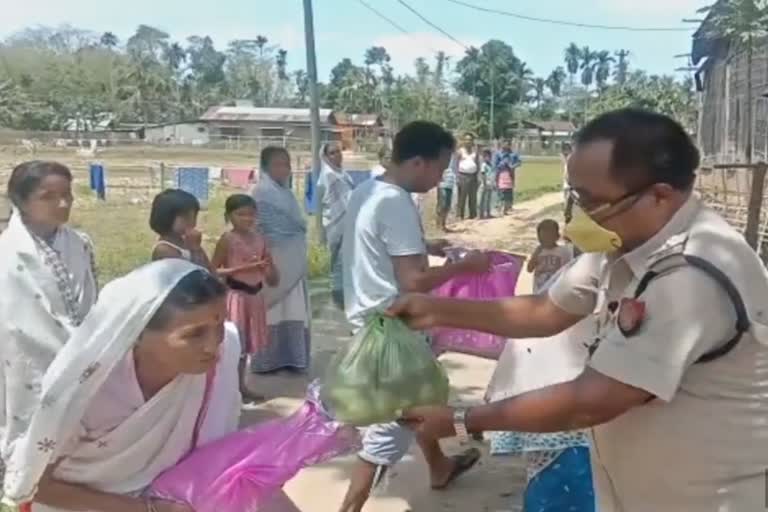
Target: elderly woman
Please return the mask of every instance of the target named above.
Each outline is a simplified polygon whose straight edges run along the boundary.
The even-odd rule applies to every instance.
[[[193,448],[231,433],[238,426],[239,406],[237,367],[240,349],[236,331],[225,327],[225,286],[206,270],[178,258],[151,263],[107,285],[97,305],[52,363],[43,380],[41,405],[26,422],[26,428],[14,440],[4,487],[6,500],[33,512],[89,511],[94,512],[192,512],[186,505],[150,499],[145,491],[160,473],[174,466]],[[281,494],[284,507],[273,510],[294,510]]]
[[[4,362],[0,367],[0,444],[4,461],[12,448],[10,441],[24,431],[29,417],[37,405],[43,374],[70,337],[70,332],[80,324],[96,300],[97,292],[92,244],[87,236],[67,226],[72,205],[72,174],[68,168],[56,162],[32,161],[20,164],[12,171],[7,192],[13,207],[13,212],[7,228],[0,237],[0,337]]]
[[[253,192],[259,212],[259,227],[265,236],[281,280],[277,287],[265,287],[263,291],[267,309],[268,343],[251,358],[251,369],[258,373],[267,373],[282,369],[303,371],[308,369],[310,364],[310,320],[311,316],[307,283],[307,227],[305,217],[290,187],[291,168],[289,154],[283,147],[267,147],[261,152],[259,181]]]
[[[343,270],[341,254],[342,238],[344,227],[344,220],[348,203],[354,184],[351,177],[342,168],[342,151],[339,143],[329,143],[322,146],[320,155],[321,163],[321,168],[317,184],[318,203],[318,211],[316,216],[321,240],[326,243],[330,254],[331,278],[331,291],[334,304],[342,310],[344,306],[342,274]]]

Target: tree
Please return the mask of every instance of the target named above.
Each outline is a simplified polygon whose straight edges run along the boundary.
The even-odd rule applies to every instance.
[[[264,53],[264,49],[266,45],[268,42],[268,38],[264,36],[260,35],[258,35],[255,40],[256,45],[261,53],[261,57],[263,57]]]
[[[571,43],[564,51],[564,60],[566,64],[566,68],[573,84],[574,79],[580,68],[582,57],[582,50],[575,43]]]
[[[595,62],[597,58],[597,54],[591,50],[588,46],[584,46],[580,52],[581,60],[580,68],[581,70],[581,83],[585,88],[589,89],[594,80],[595,68]]]
[[[281,48],[278,52],[276,59],[276,63],[278,78],[281,80],[288,80],[287,69],[287,51]]]
[[[100,45],[106,48],[113,49],[117,46],[119,42],[118,38],[114,33],[110,32],[104,32],[100,38]]]
[[[616,65],[614,69],[614,79],[618,84],[622,85],[626,82],[627,78],[628,71],[629,65],[628,59],[631,53],[627,50],[622,49],[615,52],[616,61]]]
[[[609,51],[603,50],[597,52],[594,54],[595,60],[595,81],[600,90],[604,89],[611,74],[611,67],[614,61],[614,60]]]
[[[462,59],[457,63],[455,68],[458,78],[455,85],[458,91],[476,98],[481,118],[486,119],[493,118],[492,125],[489,120],[488,134],[493,135],[504,132],[515,113],[514,106],[519,104],[524,100],[530,84],[531,71],[515,54],[513,48],[502,41],[493,39],[488,41],[480,48],[469,48]]]
[[[309,82],[307,73],[303,70],[298,70],[294,72],[295,92],[296,90],[295,101],[296,106],[302,106],[300,107],[308,106]]]
[[[540,109],[545,96],[547,84],[546,80],[542,78],[535,78],[533,82],[534,101],[536,105],[537,110]]]
[[[160,62],[164,56],[168,45],[169,34],[156,28],[142,24],[137,29],[136,33],[129,38],[126,45],[128,52],[136,55],[141,58],[150,58],[156,62]]]
[[[549,75],[546,80],[546,85],[549,89],[554,97],[559,97],[562,92],[562,88],[566,78],[566,73],[562,66],[558,66]]]
[[[165,53],[165,59],[168,65],[174,72],[179,70],[182,63],[187,59],[187,53],[185,49],[181,47],[180,43],[175,42],[166,48]]]
[[[690,79],[680,82],[669,76],[648,75],[643,71],[636,71],[629,74],[624,84],[617,84],[608,85],[602,93],[589,107],[589,116],[596,116],[609,111],[628,107],[639,108],[656,111],[670,116],[676,119],[689,129],[695,127],[696,117],[696,103],[693,84]]]
[[[187,52],[190,72],[203,84],[210,86],[221,84],[225,81],[224,65],[226,61],[226,55],[216,49],[212,39],[208,36],[192,36],[187,39],[188,43]]]

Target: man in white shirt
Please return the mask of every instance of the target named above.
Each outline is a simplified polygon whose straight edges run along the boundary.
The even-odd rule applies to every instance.
[[[468,201],[469,208],[469,218],[473,219],[477,217],[477,195],[479,182],[478,179],[478,156],[475,147],[473,137],[468,134],[464,138],[463,145],[458,152],[458,193],[457,214],[459,219],[464,220]]]
[[[391,162],[384,174],[360,185],[352,194],[348,206],[342,252],[345,267],[343,275],[346,315],[355,328],[362,327],[367,316],[385,309],[403,292],[427,293],[457,275],[484,272],[490,267],[487,255],[474,253],[457,262],[438,267],[429,267],[427,254],[444,255],[445,241],[430,243],[425,240],[421,220],[410,194],[427,192],[436,187],[448,165],[455,143],[452,135],[436,124],[418,121],[405,126],[395,137]],[[351,479],[349,490],[341,509],[345,512],[360,512],[373,486],[380,481],[386,468],[396,463],[405,455],[415,436],[411,430],[395,422],[368,427],[363,439],[363,447]],[[472,468],[479,458],[478,450],[470,450],[456,457],[445,457],[435,439],[419,438],[419,443],[430,468],[432,488],[443,489],[464,472]]]

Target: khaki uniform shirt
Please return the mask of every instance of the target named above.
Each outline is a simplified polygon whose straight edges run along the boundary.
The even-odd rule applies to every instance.
[[[634,408],[610,422],[593,428],[592,464],[600,512],[752,512],[766,509],[766,472],[768,468],[768,347],[764,344],[768,339],[768,274],[753,251],[725,221],[692,197],[657,235],[641,247],[618,257],[586,253],[565,271],[549,292],[554,303],[571,314],[595,314],[598,327],[593,339],[584,342],[595,345],[588,366],[605,375],[653,394],[657,399],[645,405]],[[622,298],[633,298],[640,279],[661,260],[689,253],[707,260],[728,276],[741,294],[753,325],[731,352],[709,363],[694,364],[699,357],[729,341],[735,334],[736,316],[734,306],[721,285],[702,271],[689,265],[676,266],[652,280],[638,300],[645,303],[645,313],[636,331],[625,335],[616,323]]]

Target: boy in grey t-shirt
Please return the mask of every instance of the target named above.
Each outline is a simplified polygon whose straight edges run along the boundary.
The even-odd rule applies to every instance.
[[[427,293],[458,274],[485,272],[490,264],[487,255],[474,253],[459,262],[429,268],[428,254],[441,255],[447,246],[445,241],[430,243],[425,240],[420,216],[409,194],[427,192],[437,186],[455,148],[453,136],[438,125],[426,122],[414,122],[404,127],[395,137],[391,164],[384,174],[359,186],[353,193],[348,204],[341,256],[345,264],[343,277],[346,314],[350,322],[358,329],[370,314],[385,310],[399,294],[408,292]],[[341,508],[342,512],[359,512],[367,500],[370,491],[386,469],[400,460],[406,453],[414,438],[413,431],[395,422],[370,426],[364,436],[358,463],[353,472],[348,493]],[[429,465],[433,489],[443,489],[479,460],[479,452],[473,449],[454,457],[445,457],[436,439],[420,439],[419,443]]]

